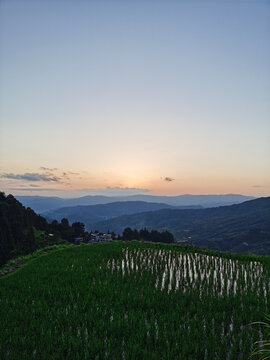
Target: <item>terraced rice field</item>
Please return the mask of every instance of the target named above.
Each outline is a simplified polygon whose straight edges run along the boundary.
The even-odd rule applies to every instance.
[[[249,324],[254,321],[260,321],[270,309],[270,282],[269,257],[255,257],[226,255],[170,245],[115,242],[111,243],[85,245],[57,251],[33,260],[14,273],[0,279],[0,359],[130,359],[248,359],[252,343],[265,337],[264,329],[259,327],[253,329]]]

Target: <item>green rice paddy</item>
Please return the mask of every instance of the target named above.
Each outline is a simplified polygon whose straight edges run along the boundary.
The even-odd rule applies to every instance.
[[[262,339],[265,335],[263,327],[253,328],[249,323],[264,320],[264,313],[270,313],[270,280],[269,257],[240,256],[217,253],[170,245],[150,244],[135,242],[113,242],[68,247],[33,259],[14,273],[0,279],[0,359],[24,360],[35,359],[100,359],[139,359],[199,359],[248,359],[253,343]]]

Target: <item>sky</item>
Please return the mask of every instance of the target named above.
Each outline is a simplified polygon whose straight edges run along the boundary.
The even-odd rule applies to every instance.
[[[61,196],[66,197],[91,194],[128,194],[143,193],[169,195],[238,193],[257,196],[270,196],[270,1],[164,1],[123,1],[88,1],[84,0],[48,1],[0,0],[0,190],[17,195]]]

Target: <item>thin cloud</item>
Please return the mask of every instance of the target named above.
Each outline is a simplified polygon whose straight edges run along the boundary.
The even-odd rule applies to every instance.
[[[20,187],[17,187],[13,188],[9,188],[9,190],[14,191],[31,191],[29,192],[33,191],[35,192],[38,191],[59,191],[59,189],[49,188],[30,188]]]
[[[20,187],[20,189],[29,187],[34,188],[39,188],[40,186],[39,185],[31,184],[27,185],[21,184]],[[18,189],[17,187],[16,189]]]
[[[44,167],[40,167],[41,170],[48,171],[56,171],[59,169],[57,168],[52,168]]]
[[[6,173],[1,175],[1,178],[3,178],[15,180],[37,181],[52,182],[59,182],[60,180],[61,179],[53,175],[36,173],[30,173],[18,174],[10,173]]]
[[[171,182],[175,180],[175,179],[170,177],[166,177],[165,176],[164,181]]]
[[[109,190],[121,190],[119,191],[123,190],[126,191],[126,190],[130,191],[134,191],[149,192],[149,189],[138,188],[132,187],[113,187],[107,186],[106,189]]]
[[[65,180],[69,181],[70,179],[69,174],[66,172],[62,172],[62,173],[61,177]]]
[[[262,188],[264,186],[258,185],[252,185],[253,188]]]
[[[69,171],[63,171],[63,170],[58,168],[54,168],[44,167],[43,166],[38,169],[42,170],[47,172],[46,173],[50,172],[51,173],[57,171],[62,171],[63,176],[72,175],[78,175],[80,174],[75,172]]]

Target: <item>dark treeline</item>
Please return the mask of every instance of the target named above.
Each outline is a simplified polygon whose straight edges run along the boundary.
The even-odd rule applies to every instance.
[[[160,231],[152,230],[150,231],[145,228],[138,231],[137,229],[132,230],[129,226],[123,231],[122,238],[122,239],[128,241],[135,240],[140,240],[152,242],[170,243],[174,243],[174,238],[172,234],[168,231],[158,232]]]
[[[17,200],[11,195],[6,196],[3,192],[0,192],[0,266],[4,264],[10,258],[31,253],[37,249],[48,245],[60,243],[67,241],[72,241],[74,237],[85,236],[84,224],[79,222],[73,223],[70,227],[68,220],[63,218],[61,222],[53,221],[52,223],[48,223],[45,218],[37,214],[30,208],[26,208]]]

